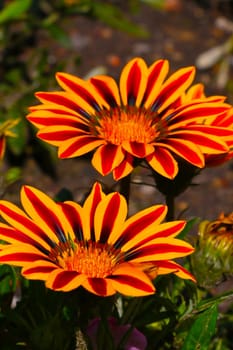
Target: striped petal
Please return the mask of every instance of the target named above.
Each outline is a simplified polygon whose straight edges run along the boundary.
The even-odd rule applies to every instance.
[[[108,174],[121,163],[124,159],[124,153],[121,147],[111,144],[107,144],[98,148],[95,152],[92,159],[92,164],[97,171],[103,175],[107,175]]]
[[[142,143],[136,142],[123,142],[122,144],[122,148],[124,148],[124,150],[128,152],[132,155],[139,158],[144,158],[154,152],[154,146],[151,144]]]
[[[184,159],[188,162],[200,168],[204,167],[204,156],[199,147],[193,142],[188,141],[186,140],[170,138],[167,138],[163,145],[161,142],[160,146],[164,145],[163,146],[163,147],[168,149],[174,153],[175,154]]]
[[[127,214],[127,203],[124,197],[118,193],[114,193],[106,196],[99,204],[96,209],[94,220],[95,231],[95,235],[96,241],[99,241],[101,243],[111,243],[115,236],[122,227],[126,218]]]
[[[171,221],[173,222],[169,222],[163,223],[161,224],[156,227],[154,225],[150,228],[147,229],[147,234],[146,236],[144,231],[141,232],[135,237],[123,246],[121,247],[126,251],[128,251],[132,249],[135,250],[135,249],[144,247],[146,244],[146,246],[154,240],[161,238],[166,238],[170,237],[171,238],[176,236],[183,230],[185,226],[185,222],[183,221]]]
[[[77,99],[76,95],[71,93],[67,94],[66,92],[60,91],[58,92],[38,92],[37,91],[36,96],[41,102],[45,104],[48,103],[49,105],[53,104],[55,106],[59,107],[64,107],[70,111],[72,114],[72,110],[73,111],[84,116],[88,118],[91,115],[95,112],[95,109],[91,107],[88,103],[81,99],[78,100],[79,103],[76,103]]]
[[[23,206],[25,210],[32,219],[42,228],[44,232],[49,232],[53,235],[55,233],[60,243],[61,242],[66,242],[67,238],[66,234],[68,231],[73,239],[74,235],[72,228],[69,223],[66,219],[59,205],[56,204],[52,199],[42,192],[36,189],[29,186],[23,186],[21,193],[21,201]]]
[[[19,240],[23,243],[27,243],[32,242],[32,240],[36,242],[42,246],[46,249],[49,249],[54,246],[54,242],[58,242],[57,237],[54,232],[49,230],[43,231],[41,227],[35,223],[21,210],[13,204],[7,201],[2,200],[0,203],[0,211],[2,218],[8,222],[9,224],[13,226],[12,230],[16,230],[18,233],[15,239]],[[3,229],[1,235],[5,236],[6,241],[13,232],[7,231],[5,225],[5,233]]]
[[[187,140],[196,144],[200,148],[202,153],[213,154],[227,152],[228,148],[225,142],[218,136],[210,135],[209,136],[207,132],[205,133],[205,128],[202,128],[203,132],[195,130],[186,130],[174,132],[172,133],[172,137],[174,138],[176,137],[183,140]]]
[[[43,140],[56,146],[69,142],[70,139],[76,139],[84,134],[83,130],[72,126],[57,125],[49,126],[45,128],[42,128],[37,134],[38,138],[42,139]],[[87,137],[91,138],[89,135]]]
[[[163,85],[161,89],[159,94],[154,102],[151,107],[154,111],[155,110],[159,109],[160,114],[163,111],[179,98],[182,93],[189,87],[193,80],[195,75],[195,68],[193,67],[187,67],[178,70],[169,77]]]
[[[142,101],[146,88],[147,83],[148,69],[144,61],[139,58],[135,58],[128,63],[124,68],[121,74],[120,81],[120,90],[123,104],[126,105],[139,107]]]
[[[112,108],[114,108],[120,105],[121,104],[118,87],[114,79],[110,77],[106,76],[97,76],[90,79],[91,84],[96,90],[106,103],[106,104]]]
[[[29,264],[25,267],[23,268],[21,272],[24,277],[28,279],[35,280],[41,280],[45,281],[47,280],[50,273],[56,269],[57,269],[57,266],[53,263],[48,261],[42,260],[38,260],[34,262]]]
[[[71,158],[83,155],[92,151],[96,148],[100,146],[104,143],[104,141],[96,137],[94,137],[89,135],[85,135],[83,136],[78,136],[70,139],[60,144],[59,150],[58,153],[59,158]],[[39,137],[42,138],[41,135],[43,136],[43,134],[44,133],[39,133]]]
[[[73,270],[71,271],[66,270],[62,269],[57,269],[53,271],[52,271],[48,277],[46,281],[46,287],[54,290],[59,291],[67,292],[73,290],[77,288],[82,284],[86,277],[82,274],[80,274],[76,271]]]
[[[194,282],[196,282],[196,280],[194,276],[187,270],[182,266],[176,263],[176,262],[171,261],[167,260],[169,261],[158,261],[157,260],[156,265],[158,268],[158,275],[164,274],[173,273],[179,277],[183,279],[189,279],[193,281]]]
[[[168,150],[167,150],[162,147],[155,147],[155,150],[153,154],[149,155],[146,159],[149,164],[152,168],[154,170],[161,175],[168,178],[172,179],[177,175],[178,171],[178,167],[177,162]]]
[[[155,292],[155,288],[150,280],[146,274],[132,264],[124,263],[119,266],[113,273],[112,275],[107,278],[110,280],[112,285],[115,290],[124,295],[131,296],[144,296],[152,294]]]
[[[82,286],[90,292],[103,297],[110,296],[116,293],[116,291],[113,287],[111,282],[106,278],[105,279],[99,278],[88,278],[83,281]]]
[[[135,250],[131,248],[131,253],[127,252],[126,261],[135,262],[146,262],[160,260],[168,260],[177,258],[185,256],[191,254],[194,250],[192,246],[188,243],[175,238],[169,238],[165,243],[163,238],[156,238],[142,247]]]
[[[156,205],[149,208],[143,210],[127,219],[121,232],[118,236],[114,237],[114,241],[113,243],[115,248],[118,249],[124,247],[124,250],[128,248],[125,247],[132,246],[138,243],[138,235],[145,235],[147,231],[154,227],[158,224],[165,218],[167,211],[167,207],[163,205]]]
[[[156,99],[160,91],[162,84],[168,73],[169,68],[169,64],[167,60],[157,60],[149,67],[148,74],[148,79],[145,93],[143,99],[142,104],[145,108],[149,108],[153,103]]]
[[[124,177],[128,175],[132,172],[134,168],[133,163],[133,157],[128,153],[127,152],[124,159],[120,164],[120,165],[113,169],[113,176],[114,180],[118,181],[119,180]]]
[[[38,260],[46,260],[47,256],[40,252],[39,250],[28,244],[15,244],[11,245],[6,245],[0,252],[0,264],[8,264],[16,266],[27,266],[28,264]]]
[[[97,94],[95,90],[89,82],[72,75],[69,74],[60,72],[55,75],[59,84],[64,90],[73,95],[76,96],[76,100],[81,101],[83,106],[83,102],[92,109],[96,110],[96,111],[100,110],[103,106],[107,108],[108,108],[108,104],[104,101],[99,94]]]

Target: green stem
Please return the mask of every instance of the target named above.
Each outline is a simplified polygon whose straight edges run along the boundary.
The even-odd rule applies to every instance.
[[[171,195],[166,195],[166,204],[168,208],[168,213],[167,211],[166,220],[169,221],[173,221],[175,217],[175,196]]]
[[[125,198],[128,204],[129,200],[130,194],[130,188],[131,174],[128,175],[120,180],[120,188],[119,192],[123,195],[124,195]]]

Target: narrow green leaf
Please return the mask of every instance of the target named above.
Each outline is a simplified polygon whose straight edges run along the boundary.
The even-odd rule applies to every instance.
[[[218,316],[217,303],[216,303],[205,311],[199,314],[195,320],[185,340],[181,350],[208,350],[211,339],[215,332],[217,317]]]
[[[9,3],[9,5],[5,6],[1,12],[0,13],[0,24],[8,21],[16,19],[26,12],[29,8],[31,4],[31,0],[16,0],[14,1]]]

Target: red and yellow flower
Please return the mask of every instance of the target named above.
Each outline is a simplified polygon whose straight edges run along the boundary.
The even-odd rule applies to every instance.
[[[96,183],[82,206],[72,201],[58,203],[39,190],[29,186],[23,186],[21,193],[21,201],[24,211],[8,201],[0,200],[0,214],[7,223],[0,223],[0,239],[5,242],[0,251],[0,263],[13,265],[22,267],[22,274],[25,278],[45,281],[47,287],[57,291],[69,291],[82,286],[89,291],[100,296],[108,296],[118,292],[125,295],[138,296],[153,294],[156,290],[151,280],[157,275],[166,273],[174,273],[180,277],[194,280],[193,276],[181,266],[172,260],[193,253],[193,247],[188,243],[176,237],[185,225],[185,221],[161,222],[165,217],[167,209],[165,205],[156,205],[141,211],[127,219],[127,204],[125,198],[116,192],[107,195],[103,193],[100,185]]]
[[[177,159],[182,159],[195,166],[201,168],[205,166],[205,154],[217,154],[227,152],[229,148],[220,135],[233,134],[228,130],[208,125],[203,125],[202,120],[222,116],[230,108],[221,98],[191,98],[181,103],[181,98],[194,79],[195,71],[194,67],[188,67],[180,69],[167,78],[169,67],[168,60],[158,60],[148,67],[142,58],[134,58],[124,68],[120,76],[119,87],[114,79],[107,75],[96,76],[86,81],[72,75],[64,73],[57,73],[56,77],[63,91],[47,92],[39,92],[35,94],[42,104],[30,108],[28,118],[39,130],[37,136],[43,140],[58,147],[58,154],[60,158],[77,157],[93,151],[92,164],[103,176],[113,172],[113,177],[117,180],[129,174],[140,161],[146,160],[153,170],[166,177],[172,179],[177,175],[178,171]]]

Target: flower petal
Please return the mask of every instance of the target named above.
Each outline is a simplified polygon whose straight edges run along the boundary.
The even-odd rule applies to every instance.
[[[120,165],[113,169],[113,176],[114,180],[118,181],[119,180],[128,175],[132,172],[134,168],[133,163],[133,157],[128,153],[127,152],[125,158],[120,164]]]
[[[182,266],[178,264],[175,262],[167,260],[163,261],[158,261],[157,260],[156,265],[158,268],[158,275],[164,274],[173,273],[179,277],[185,279],[189,279],[193,281],[194,282],[196,282],[196,280],[194,276],[187,270]]]
[[[130,246],[138,243],[138,238],[137,240],[138,235],[145,235],[147,231],[154,227],[158,224],[165,218],[167,211],[167,207],[163,205],[156,205],[149,208],[142,210],[136,214],[127,219],[119,235],[114,237],[114,241],[113,242],[115,249],[123,248],[123,246],[126,251],[127,242]],[[112,238],[113,240],[113,235]]]
[[[124,142],[123,141],[122,146],[124,149],[125,150],[132,155],[139,158],[144,158],[154,152],[154,146],[151,144],[142,143],[136,142]]]
[[[110,245],[114,237],[122,227],[126,218],[127,214],[127,203],[124,197],[120,195],[120,194],[116,192],[108,195],[101,201],[96,209],[94,220],[95,232],[96,241],[98,241],[101,243],[107,243],[107,241]]]
[[[52,262],[47,261],[43,260],[37,260],[32,263],[29,264],[23,268],[21,272],[24,277],[28,279],[38,280],[42,280],[46,281],[49,275],[53,270],[57,269],[57,265],[56,265]]]
[[[67,231],[71,237],[74,238],[74,234],[72,228],[69,223],[66,219],[59,205],[55,203],[52,199],[42,192],[32,187],[28,186],[23,186],[21,193],[21,201],[23,206],[25,210],[32,219],[42,228],[44,232],[51,232],[51,235],[55,233],[59,241],[63,243],[67,241]]]
[[[109,173],[121,163],[124,159],[124,153],[122,150],[121,146],[117,146],[112,144],[107,144],[98,148],[95,152],[92,159],[92,164],[97,171],[103,175],[107,175]]]
[[[96,137],[94,137],[89,135],[86,135],[82,136],[78,136],[70,139],[60,144],[59,150],[58,153],[59,158],[72,158],[77,157],[83,155],[92,151],[96,148],[100,146],[104,143],[104,141]],[[41,139],[41,132],[39,135]]]
[[[80,274],[76,271],[67,270],[61,269],[57,269],[53,271],[52,271],[48,277],[46,281],[46,287],[54,290],[66,292],[73,290],[77,288],[82,284],[86,277],[82,274]]]
[[[108,76],[96,76],[92,78],[91,77],[90,81],[98,93],[106,102],[106,104],[112,108],[122,105],[121,104],[118,87],[114,79]]]
[[[144,296],[156,293],[155,292],[155,288],[151,281],[145,273],[138,268],[136,268],[133,264],[125,263],[119,266],[113,273],[111,276],[108,276],[108,280],[110,280],[112,285],[115,290],[124,295],[131,296]]]
[[[146,88],[148,72],[148,69],[143,59],[139,58],[135,58],[126,64],[121,74],[120,81],[120,89],[122,100],[124,105],[135,106],[139,107],[142,101],[144,93]]]
[[[42,246],[46,249],[49,249],[54,246],[54,242],[57,242],[58,240],[54,232],[49,230],[43,231],[40,226],[36,224],[28,217],[27,217],[23,211],[13,204],[7,201],[2,200],[0,203],[0,211],[2,218],[8,222],[16,230],[17,234],[15,238],[18,242],[19,239],[22,243],[29,243],[33,241],[37,242],[38,244]],[[2,229],[1,234],[7,239],[14,231],[10,232],[10,226],[8,231]]]
[[[177,175],[178,171],[178,167],[177,162],[168,150],[167,150],[162,147],[155,147],[155,149],[154,153],[146,157],[146,159],[149,164],[152,168],[154,170],[160,174],[161,175],[168,178],[172,179]]]
[[[26,266],[30,263],[39,260],[44,260],[48,258],[48,257],[39,251],[39,250],[28,244],[14,244],[12,245],[5,245],[3,249],[0,252],[0,263],[3,264],[8,264],[21,267]]]
[[[169,64],[167,60],[157,60],[149,67],[148,74],[148,79],[145,93],[143,99],[142,104],[145,108],[149,108],[151,104],[152,105],[159,93],[163,82],[168,73],[169,68]]]
[[[193,67],[185,67],[187,68],[182,68],[178,70],[169,77],[163,85],[161,89],[160,88],[160,92],[155,101],[151,107],[154,111],[155,110],[159,109],[159,114],[163,111],[179,98],[182,93],[189,87],[193,80],[195,75],[195,68]]]
[[[168,149],[174,153],[197,167],[201,168],[204,167],[204,156],[199,147],[193,142],[191,142],[187,140],[183,140],[172,138],[167,138],[165,142],[164,143],[160,143],[160,146],[164,146],[163,147]]]
[[[111,283],[105,278],[106,279],[100,278],[87,278],[82,282],[82,286],[90,292],[95,294],[99,296],[104,296],[102,297],[110,296],[116,293],[115,289],[113,288]]]

